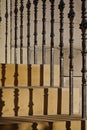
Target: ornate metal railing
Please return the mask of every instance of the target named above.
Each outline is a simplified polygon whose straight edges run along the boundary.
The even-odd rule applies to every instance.
[[[44,121],[46,117],[46,121],[49,122],[49,130],[53,129],[53,121],[60,120],[79,120],[86,119],[86,66],[86,52],[87,54],[86,47],[87,24],[86,7],[86,0],[81,0],[82,4],[82,21],[80,25],[80,28],[82,32],[82,116],[73,116],[73,108],[74,108],[73,104],[74,86],[73,82],[74,72],[74,19],[75,15],[74,8],[74,0],[69,0],[69,11],[68,15],[69,21],[69,70],[69,77],[68,75],[69,83],[69,114],[65,115],[61,115],[61,113],[58,113],[54,116],[55,115],[51,116],[48,115],[49,93],[49,88],[54,87],[51,89],[57,88],[58,90],[58,86],[61,90],[56,93],[59,94],[61,100],[62,90],[65,86],[64,78],[64,43],[65,45],[64,36],[64,26],[65,28],[64,18],[65,5],[66,1],[62,0],[61,0],[57,3],[59,11],[59,19],[58,17],[59,23],[59,42],[58,44],[57,42],[57,47],[59,43],[59,56],[60,73],[58,78],[60,79],[60,83],[56,87],[54,81],[55,65],[54,67],[55,61],[55,22],[55,6],[56,0],[51,0],[47,1],[45,0],[41,0],[42,8],[41,13],[42,15],[41,20],[42,21],[38,20],[39,6],[39,0],[33,0],[33,4],[31,0],[27,0],[27,3],[23,0],[18,1],[18,0],[8,2],[8,0],[5,0],[5,53],[5,62],[7,65],[8,61],[9,52],[8,49],[9,44],[8,40],[9,28],[7,27],[10,27],[10,62],[14,59],[15,69],[14,78],[14,86],[11,88],[14,89],[14,117],[9,119],[10,118],[0,118],[0,119],[3,123],[3,120],[13,122],[23,122],[25,119],[25,122],[29,121],[33,121],[32,129],[36,130],[38,129],[37,124],[38,120]],[[42,25],[41,32],[42,32],[41,36],[42,40],[41,44],[41,51],[42,64],[45,65],[47,60],[46,58],[47,46],[47,40],[49,40],[50,56],[50,70],[49,74],[50,80],[50,85],[48,86],[43,84],[42,81],[44,78],[44,76],[40,77],[41,83],[40,82],[40,87],[41,89],[43,85],[44,92],[43,90],[43,116],[41,117],[37,116],[33,117],[34,109],[33,104],[34,106],[33,99],[33,93],[34,87],[31,82],[31,78],[32,74],[31,72],[33,67],[31,65],[31,58],[32,60],[31,51],[31,47],[33,44],[33,57],[33,61],[34,65],[38,64],[38,56],[39,52],[38,48],[39,46],[38,37],[39,33],[38,32],[39,26],[38,21],[40,21]],[[21,64],[25,63],[24,62],[23,55],[26,55],[22,52],[26,48],[27,57],[26,59],[27,63],[27,78],[28,76],[27,87],[25,87],[25,89],[29,89],[29,99],[28,108],[29,106],[28,114],[29,118],[23,117],[24,118],[18,117],[19,104],[19,98],[20,92],[18,86],[19,75],[18,68],[18,53],[17,51],[19,47],[20,63]],[[5,83],[6,79],[5,75],[6,69],[7,69],[5,64],[1,66],[2,70],[1,79],[0,100],[0,117],[2,117],[2,111],[5,104],[2,98],[3,96],[3,89],[9,89],[9,87],[5,88]],[[50,27],[50,38],[48,39],[46,38],[47,34],[47,11],[49,12],[50,16],[50,23],[49,21]],[[31,23],[33,21],[33,27],[34,34],[33,39],[31,44],[31,34],[32,28]],[[42,72],[42,76],[43,75],[45,68],[44,66],[40,66],[38,70],[40,69],[40,75]],[[1,13],[1,9],[0,11],[0,27],[1,25],[2,20]],[[14,48],[14,58],[12,57],[12,48]],[[49,3],[50,9],[48,10],[47,6],[47,2]],[[35,14],[30,14],[32,13],[32,6],[33,8],[33,13]],[[1,0],[0,1],[0,8],[1,6]],[[10,15],[10,22],[9,19],[9,13]],[[10,26],[7,25],[10,23]],[[23,32],[26,30],[26,33]],[[25,41],[26,43],[26,47],[25,46]],[[8,8],[10,5],[10,9]],[[58,92],[59,92],[61,93],[60,95]],[[17,17],[20,16],[20,18]],[[13,25],[14,22],[14,27]]]
[[[69,59],[70,57],[69,68],[69,84],[70,92],[69,90],[70,97],[69,95],[70,103],[70,107],[69,105],[70,110],[69,113],[70,115],[73,114],[73,86],[74,88],[73,83],[73,67],[74,69],[73,64],[73,57],[74,59],[73,54],[74,56],[73,52],[74,48],[73,50],[73,38],[74,24],[73,22],[75,14],[74,9],[74,1],[72,0],[70,0],[70,10],[68,15],[70,22],[70,34],[69,32],[70,36],[70,41],[69,39],[70,45],[70,52]]]
[[[86,38],[87,32],[86,34],[87,27],[87,23],[86,8],[86,0],[82,0],[82,21],[80,25],[80,29],[82,30],[82,118],[86,118],[86,70],[87,72],[86,67],[86,52],[87,54],[86,47]]]

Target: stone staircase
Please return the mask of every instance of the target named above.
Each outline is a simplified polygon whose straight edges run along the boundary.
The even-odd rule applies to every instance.
[[[17,65],[11,64],[0,64],[0,104],[2,104],[2,106],[0,106],[0,111],[1,115],[0,120],[0,124],[10,124],[19,123],[17,124],[24,123],[28,123],[29,130],[33,129],[32,128],[31,125],[29,128],[29,122],[36,122],[38,123],[37,128],[39,130],[48,130],[49,128],[55,130],[62,130],[60,129],[67,130],[82,130],[81,126],[81,118],[80,111],[81,113],[80,89],[75,87],[74,89],[73,106],[73,117],[69,117],[69,89],[66,85],[64,88],[60,88],[59,85],[59,65],[54,65],[54,86],[50,86],[50,66],[49,64],[45,65],[37,65],[35,64],[29,65],[15,64]],[[22,129],[23,130],[21,127],[23,124],[19,125],[18,126],[18,130]],[[51,125],[46,125],[46,124],[50,124]]]

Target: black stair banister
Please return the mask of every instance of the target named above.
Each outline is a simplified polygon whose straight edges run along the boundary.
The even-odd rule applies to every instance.
[[[51,39],[50,43],[51,41],[50,46],[50,85],[51,87],[54,86],[54,6],[55,0],[50,0],[51,6],[51,34],[50,35]]]
[[[12,61],[12,35],[13,37],[12,29],[13,31],[12,27],[13,23],[12,25],[12,15],[13,17],[12,8],[13,10],[12,4],[12,0],[10,0],[10,64]]]
[[[15,31],[14,36],[15,34],[14,38],[15,37],[14,50],[14,62],[16,65],[17,61],[17,47],[18,39],[17,41],[18,29],[18,0],[15,0],[15,7],[14,11],[15,17],[14,19],[15,23]]]
[[[42,35],[42,64],[45,64],[46,62],[46,0],[42,0],[43,4],[42,7],[43,5],[43,14],[42,23],[43,27],[42,30],[43,28]]]
[[[68,16],[70,22],[69,25],[70,23],[69,29],[70,27],[69,33],[70,37],[69,42],[70,45],[69,50],[69,60],[70,58],[69,63],[69,115],[72,115],[73,113],[73,86],[74,88],[73,83],[73,67],[74,69],[73,65],[74,67],[73,60],[74,57],[73,54],[74,56],[73,51],[73,42],[74,28],[74,22],[73,21],[75,16],[74,7],[74,1],[72,0],[70,0],[69,4],[70,4],[69,8],[70,8]]]
[[[6,11],[5,15],[6,23],[6,31],[5,35],[6,35],[5,48],[5,63],[7,63],[7,52],[8,40],[8,0],[6,0]]]
[[[83,119],[86,118],[86,51],[87,37],[86,38],[87,32],[86,34],[87,28],[87,18],[86,14],[87,16],[86,7],[86,3],[87,1],[85,0],[81,0],[82,4],[82,21],[80,25],[80,28],[82,32],[82,117]]]
[[[26,5],[27,9],[27,64],[28,64],[32,63],[30,61],[31,56],[30,55],[30,10],[31,4],[30,0],[28,0]]]
[[[20,64],[23,64],[23,18],[24,4],[24,0],[20,0]]]
[[[60,88],[64,87],[64,43],[63,38],[64,30],[63,25],[64,27],[63,21],[64,17],[64,13],[63,13],[65,6],[64,0],[60,0],[60,2],[58,6],[58,7],[60,11],[60,46],[59,44],[60,50]]]
[[[38,9],[37,11],[38,6],[37,8],[38,2],[38,0],[33,0],[34,8],[34,64],[37,64],[37,21],[38,23],[37,19]]]
[[[0,1],[0,23],[2,21],[1,12],[1,0]]]

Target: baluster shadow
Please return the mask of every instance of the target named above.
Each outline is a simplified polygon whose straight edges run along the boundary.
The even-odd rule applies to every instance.
[[[71,130],[71,121],[66,121],[66,130]]]
[[[4,64],[3,63],[1,69],[2,67],[2,73],[1,84],[4,88],[5,85],[5,81],[6,79],[5,75],[6,77],[6,65]]]
[[[15,89],[14,92],[14,115],[17,116],[18,116],[18,112],[19,108],[18,104],[19,98],[19,89],[17,88],[13,88]],[[15,68],[14,79],[14,86],[17,87],[18,87],[18,64],[15,64]]]
[[[39,123],[33,123],[32,126],[32,130],[39,130],[37,128],[38,124]]]
[[[1,86],[4,87],[5,85],[6,76],[5,78],[6,71],[6,65],[4,64],[3,63],[1,67],[2,71],[2,75],[1,82]],[[3,101],[2,97],[3,99],[3,91],[1,87],[0,89],[0,117],[1,117],[3,113],[2,112],[3,108],[5,105],[5,101]]]
[[[19,128],[18,124],[12,124],[11,126],[11,130],[18,130]]]
[[[29,63],[27,66],[27,79],[28,77],[27,84],[29,86],[31,86],[31,65]]]
[[[81,122],[81,130],[86,130],[86,122],[87,121],[83,120]]]
[[[41,65],[40,66],[40,86],[43,86],[44,82],[43,84],[43,76],[44,68],[43,64]]]
[[[34,106],[33,101],[33,89],[31,89],[33,88],[29,89],[29,113],[27,114],[32,115],[33,115],[33,104]]]
[[[61,114],[62,108],[62,89],[60,88],[58,88],[58,97],[57,102],[58,100],[57,107],[57,114]]]
[[[47,115],[48,113],[48,89],[46,89],[48,88],[44,89],[44,115]]]
[[[49,122],[49,130],[53,130],[53,122]]]
[[[2,112],[4,105],[5,107],[5,103],[2,99],[3,95],[2,87],[0,90],[0,116],[1,118],[3,113]]]

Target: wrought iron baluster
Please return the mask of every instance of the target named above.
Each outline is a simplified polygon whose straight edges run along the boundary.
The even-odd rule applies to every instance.
[[[64,30],[63,25],[64,27],[63,21],[64,17],[64,13],[63,13],[65,6],[64,0],[60,0],[59,6],[58,7],[60,11],[60,46],[59,44],[60,50],[60,88],[64,87],[64,43],[63,38]]]
[[[50,0],[51,4],[51,35],[50,33],[51,41],[51,45],[50,50],[51,48],[50,53],[50,86],[54,86],[54,4],[55,0]]]
[[[1,0],[0,1],[0,30],[1,28],[1,23],[2,19],[1,14]],[[0,36],[0,38],[1,38],[1,37]]]
[[[33,123],[32,128],[32,130],[38,130],[37,127],[38,124],[37,123]]]
[[[20,1],[20,5],[21,3],[20,10],[20,62],[22,65],[23,61],[23,15],[24,7],[23,2],[25,1],[21,0]]]
[[[42,64],[45,64],[46,62],[46,0],[42,0],[43,4],[42,7],[43,5],[43,17],[42,22],[43,26],[42,37]]]
[[[30,64],[30,9],[31,5],[30,0],[28,0],[26,5],[27,9],[27,64]]]
[[[6,21],[6,36],[5,49],[5,63],[7,63],[7,52],[8,40],[8,0],[6,0],[6,11],[5,15]]]
[[[37,10],[38,0],[33,0],[34,8],[34,64],[37,64]]]
[[[17,35],[18,29],[18,22],[17,24],[18,18],[18,0],[15,0],[15,7],[14,11],[15,15],[15,39],[14,52],[14,59],[15,65],[17,62],[17,37],[18,33]]]
[[[10,0],[10,62],[11,64],[12,56],[12,0]]]
[[[86,3],[87,1],[85,0],[81,0],[82,2],[82,21],[80,25],[80,28],[82,32],[82,118],[86,118],[86,46],[87,36],[86,38],[87,32],[86,33],[87,30],[87,18],[86,13],[87,15],[86,8]]]
[[[70,61],[69,62],[69,115],[72,115],[73,113],[73,57],[74,59],[73,54],[73,34],[74,28],[73,30],[74,26],[74,22],[73,22],[75,15],[74,9],[72,8],[74,8],[74,4],[73,0],[70,0],[70,4],[69,2],[70,6],[70,10],[68,16],[68,17],[70,21],[70,34],[69,32],[70,36],[69,42],[70,44],[70,50],[69,54],[70,52],[69,57]]]

